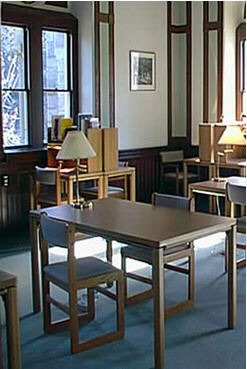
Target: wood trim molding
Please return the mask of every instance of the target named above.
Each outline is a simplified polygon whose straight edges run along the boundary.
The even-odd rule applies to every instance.
[[[180,147],[185,145],[189,145],[191,141],[191,137],[192,97],[192,43],[191,36],[192,38],[191,29],[191,2],[186,2],[186,25],[172,25],[172,6],[173,2],[167,2],[167,25],[168,23],[167,32],[167,49],[168,61],[167,59],[168,67],[168,142],[170,147],[176,144]],[[186,34],[187,45],[187,50],[186,61],[187,65],[186,82],[187,106],[186,133],[186,137],[173,137],[172,134],[172,45],[171,40],[172,38],[172,34]]]
[[[246,39],[246,23],[242,23],[237,27],[236,32],[236,120],[240,122],[243,118],[241,114],[242,114],[242,102],[241,83],[240,60],[241,56],[241,48],[240,50],[241,45],[241,41],[247,40]]]
[[[209,2],[204,1],[203,4],[203,122],[207,123],[209,119],[209,111],[208,113],[209,105],[209,64],[208,60],[209,56],[209,32],[214,30],[217,31],[217,39],[218,41],[217,50],[218,68],[217,73],[218,77],[217,86],[217,122],[222,121],[223,101],[223,12],[224,6],[223,2],[218,1],[218,21],[209,22]]]
[[[100,23],[105,23],[109,24],[109,123],[110,127],[115,127],[115,85],[114,46],[114,2],[109,0],[109,12],[108,14],[100,12],[100,2],[95,0],[94,5],[94,20],[95,42],[95,114],[100,120],[101,116],[101,77],[100,54],[100,42],[101,38],[100,29]]]

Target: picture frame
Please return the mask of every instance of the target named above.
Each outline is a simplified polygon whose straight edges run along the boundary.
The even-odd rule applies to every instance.
[[[139,51],[131,50],[130,53],[130,91],[155,91],[156,87],[156,68],[155,64],[156,60],[156,56],[154,52]]]

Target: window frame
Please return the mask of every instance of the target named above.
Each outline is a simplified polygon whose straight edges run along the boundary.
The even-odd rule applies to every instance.
[[[242,23],[237,27],[236,32],[236,120],[238,121],[242,121],[242,120],[247,117],[242,116],[243,106],[243,92],[242,88],[243,80],[246,76],[240,72],[242,72],[241,63],[241,48],[242,42],[246,41],[246,23]],[[245,64],[246,64],[246,60],[245,59]],[[244,66],[247,67],[246,65]]]
[[[29,32],[26,26],[17,24],[11,24],[7,22],[3,22],[2,21],[1,26],[7,26],[12,27],[21,28],[23,29],[23,33],[24,55],[24,87],[23,89],[19,88],[9,89],[3,88],[2,83],[1,84],[1,95],[3,91],[7,91],[26,92],[27,116],[28,143],[24,145],[8,146],[4,148],[4,150],[8,150],[21,148],[26,147],[30,145],[30,69],[29,56],[28,58],[29,52],[29,40],[28,42],[29,37],[28,32]],[[1,115],[1,129],[2,127],[2,113]],[[3,144],[3,136],[2,138],[2,146]],[[1,107],[1,113],[2,111],[2,105]],[[1,101],[2,99],[2,94],[1,96]]]
[[[43,10],[3,3],[2,6],[2,24],[26,27],[29,31],[29,38],[30,44],[28,48],[30,67],[30,81],[29,104],[29,145],[21,148],[21,151],[26,150],[26,151],[42,149],[47,146],[43,142],[43,94],[42,71],[42,30],[46,29],[66,31],[72,35],[72,42],[71,49],[73,74],[71,78],[73,89],[71,107],[71,114],[74,119],[78,112],[78,25],[78,21],[72,14],[56,11]],[[2,115],[1,113],[0,124],[0,160],[5,160],[5,153],[3,147]],[[8,153],[14,150],[18,150],[17,146],[11,149],[7,148]]]
[[[69,30],[65,30],[51,27],[43,27],[42,30],[42,41],[43,39],[43,31],[58,32],[66,34],[67,42],[67,82],[66,80],[67,85],[67,89],[50,89],[44,88],[43,73],[43,52],[42,55],[42,101],[44,101],[44,92],[68,92],[69,94],[70,106],[70,117],[73,116],[73,96],[74,92],[73,85],[73,72],[74,74],[73,65],[73,56],[71,50],[72,52],[73,46],[73,36]],[[44,128],[44,116],[43,118],[43,130]],[[43,115],[44,113],[44,103],[43,105]],[[43,141],[44,139],[44,131],[43,133]]]

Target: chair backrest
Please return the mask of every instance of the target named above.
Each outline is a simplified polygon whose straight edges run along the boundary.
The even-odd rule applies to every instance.
[[[174,162],[183,161],[184,157],[184,153],[183,150],[176,150],[174,151],[170,151],[160,152],[161,162],[164,163],[170,163]]]
[[[57,168],[53,168],[45,167],[47,168],[42,168],[38,166],[35,166],[35,203],[36,209],[38,206],[45,207],[52,205],[61,205],[61,191],[60,170]],[[46,186],[50,186],[49,188]]]
[[[68,237],[69,229],[69,225],[68,223],[56,220],[50,217],[44,212],[41,215],[40,223],[42,236],[46,242],[49,246],[56,246],[66,248],[69,246],[69,241]]]
[[[239,205],[246,205],[246,178],[244,177],[230,177],[227,181],[226,185],[227,195],[228,200],[233,203]]]
[[[35,180],[41,183],[41,184],[50,185],[56,185],[58,170],[54,168],[42,168],[38,166],[35,166]]]
[[[190,199],[186,197],[176,196],[164,194],[156,193],[155,191],[152,196],[152,201],[153,205],[169,207],[170,208],[189,210],[190,210]]]

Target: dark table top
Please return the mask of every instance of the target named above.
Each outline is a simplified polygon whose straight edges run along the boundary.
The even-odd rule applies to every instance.
[[[70,205],[63,205],[30,212],[30,216],[34,218],[39,218],[41,211],[45,211],[50,216],[60,220],[74,223],[77,229],[89,234],[98,235],[121,242],[132,244],[141,245],[154,248],[167,247],[171,247],[221,231],[228,231],[236,222],[234,219],[212,215],[199,213],[192,213],[182,210],[173,209],[125,200],[108,198],[93,201],[93,209],[84,209],[86,210],[75,209]]]

